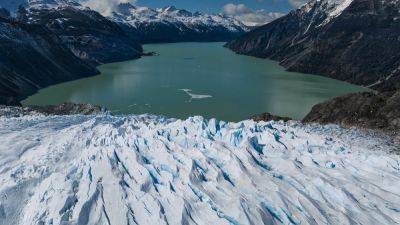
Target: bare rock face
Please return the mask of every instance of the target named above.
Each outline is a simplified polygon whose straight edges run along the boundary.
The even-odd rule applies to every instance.
[[[36,114],[51,115],[90,115],[101,114],[107,112],[105,108],[99,106],[88,104],[64,103],[59,105],[39,106],[20,107],[6,106],[0,106],[0,116],[13,117],[18,117],[26,115],[32,115]]]
[[[64,103],[60,105],[40,106],[34,106],[30,108],[38,112],[49,115],[77,115],[75,114],[88,115],[99,114],[105,112],[105,108],[98,106],[90,104],[65,103]]]
[[[29,95],[33,94],[39,89],[54,84],[72,80],[97,74],[97,69],[77,57],[64,45],[59,37],[43,26],[23,23],[14,19],[0,16],[0,104],[13,105],[18,105],[20,100]]]
[[[237,53],[273,59],[278,61],[289,70],[307,73],[318,74],[360,85],[369,86],[380,91],[392,91],[400,88],[400,44],[399,40],[400,32],[399,8],[400,2],[392,0],[341,0],[337,1],[327,0],[311,0],[309,3],[283,17],[276,20],[271,23],[256,29],[225,45]]]
[[[332,99],[328,101],[314,106],[311,111],[303,120],[303,122],[308,123],[314,122],[324,124],[332,123],[339,124],[346,126],[352,126],[375,129],[379,129],[396,132],[397,134],[400,130],[400,91],[395,92],[378,94],[372,93],[362,93],[350,94]]]
[[[263,113],[252,117],[253,120],[257,122],[262,121],[282,121],[286,122],[293,119],[286,117],[280,116],[269,114],[271,113]]]
[[[125,31],[116,23],[104,17],[97,12],[89,9],[84,9],[67,5],[56,8],[31,8],[27,16],[32,19],[28,23],[40,25],[46,27],[59,37],[64,45],[68,47],[76,56],[89,63],[96,65],[132,59],[140,57],[143,51],[141,46],[136,39],[132,37],[129,33]]]
[[[13,18],[7,10],[0,8],[0,104],[9,105],[19,105],[19,101],[45,87],[58,83],[95,75],[99,73],[95,66],[101,64],[137,58],[142,55],[142,46],[137,42],[116,23],[111,21],[92,10],[71,4],[54,7],[34,6],[27,9],[21,6],[18,10],[17,16]]]

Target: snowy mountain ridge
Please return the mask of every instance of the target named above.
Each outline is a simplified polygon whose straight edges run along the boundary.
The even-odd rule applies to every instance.
[[[225,16],[221,14],[211,14],[213,15],[198,13],[200,12],[192,13],[182,9],[178,9],[173,6],[155,9],[144,7],[135,6],[129,3],[119,3],[114,12],[107,18],[122,23],[126,23],[136,28],[139,24],[162,23],[174,24],[178,27],[183,25],[189,28],[195,29],[200,26],[205,27],[223,27],[233,32],[243,32],[249,29],[242,23],[234,18]],[[36,10],[43,9],[53,9],[65,7],[73,7],[81,9],[86,9],[85,4],[81,4],[80,2],[72,0],[28,0],[28,7]]]
[[[136,7],[129,3],[123,3],[119,4],[117,8],[111,17],[113,19],[120,22],[125,22],[135,27],[139,24],[160,23],[174,23],[178,25],[183,24],[187,27],[206,26],[222,26],[232,31],[241,32],[249,30],[244,24],[234,18],[225,16],[221,14],[215,14],[211,15],[198,12],[193,13],[182,9],[177,9],[176,7],[172,6],[162,8],[154,9],[146,7]]]
[[[74,7],[78,8],[83,9],[84,7],[76,1],[72,0],[28,0],[28,6],[29,8],[40,9],[50,9],[62,7]]]
[[[335,126],[304,125],[294,122],[261,122],[245,121],[237,123],[230,123],[193,117],[183,121],[148,115],[117,117],[107,115],[87,116],[51,116],[29,115],[16,118],[0,117],[0,137],[3,143],[0,147],[0,224],[77,224],[81,225],[176,224],[354,224],[394,224],[400,222],[400,156],[387,152],[395,148],[388,139],[372,136],[356,130],[348,130]]]
[[[335,18],[341,15],[342,12],[348,7],[349,7],[353,0],[312,0],[300,7],[299,11],[304,17],[312,11],[313,18],[310,23],[310,27],[312,25],[317,27],[325,25]]]

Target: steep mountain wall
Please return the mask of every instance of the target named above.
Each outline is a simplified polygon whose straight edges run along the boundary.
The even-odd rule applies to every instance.
[[[0,17],[0,94],[0,104],[17,104],[25,96],[29,95],[46,86],[57,83],[97,74],[99,72],[94,68],[74,55],[68,48],[63,45],[61,40],[49,30],[41,26],[25,24],[14,20]]]
[[[390,91],[400,88],[400,45],[399,38],[400,34],[399,5],[398,1],[356,0],[351,1],[313,0],[311,2],[281,18],[271,23],[254,30],[227,44],[226,46],[238,53],[277,60],[290,71],[318,74],[360,85],[368,86],[381,91]]]

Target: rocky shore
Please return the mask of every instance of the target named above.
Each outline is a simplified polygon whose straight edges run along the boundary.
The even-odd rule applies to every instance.
[[[326,124],[333,123],[348,127],[353,126],[363,128],[382,130],[399,134],[400,128],[400,91],[395,92],[379,93],[358,93],[341,96],[314,106],[311,111],[303,120],[304,123],[315,123]]]
[[[11,117],[18,117],[28,115],[33,115],[37,114],[46,115],[78,115],[76,114],[85,115],[90,115],[106,113],[108,111],[104,107],[88,104],[64,103],[59,105],[41,106],[32,106],[26,107],[14,106],[10,106],[0,105],[0,116]]]
[[[314,106],[301,122],[304,124],[322,124],[320,125],[334,124],[349,128],[355,128],[391,136],[393,139],[393,143],[400,144],[400,91],[395,92],[375,93],[372,92],[356,93],[340,96]],[[285,122],[292,119],[267,113],[265,113],[251,117],[255,121],[268,121],[272,120]]]

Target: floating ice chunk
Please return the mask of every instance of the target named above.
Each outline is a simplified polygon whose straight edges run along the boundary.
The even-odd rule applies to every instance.
[[[213,96],[209,95],[193,94],[191,89],[178,89],[182,91],[183,91],[188,95],[190,96],[190,100],[188,101],[190,102],[194,99],[198,99],[213,98],[211,97]]]

